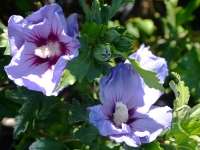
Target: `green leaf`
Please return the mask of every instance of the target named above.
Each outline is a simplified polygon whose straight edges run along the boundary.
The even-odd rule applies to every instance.
[[[51,96],[52,97],[48,96],[48,97],[45,96],[42,100],[40,104],[40,108],[37,115],[37,120],[41,120],[46,119],[49,115],[51,111],[51,109],[55,102],[54,101],[55,97]]]
[[[33,143],[32,144],[29,148],[29,150],[51,150],[49,149],[54,150],[60,150],[64,149],[62,147],[62,142],[54,139],[52,138],[39,138],[41,139],[37,139],[37,141]]]
[[[89,119],[88,114],[86,110],[86,107],[85,106],[80,104],[79,101],[78,102],[75,98],[74,100],[73,98],[71,107],[70,109],[72,113],[73,114],[69,117],[69,121],[72,122],[87,121],[87,123]]]
[[[176,98],[174,102],[174,106],[173,110],[175,110],[179,107],[184,106],[182,105],[187,105],[190,95],[189,96],[189,91],[188,87],[185,87],[183,80],[182,82],[180,76],[176,73],[172,72],[172,73],[176,78],[178,80],[178,84],[177,85],[174,81],[170,81],[169,86],[170,84],[171,89],[174,91]]]
[[[181,25],[187,22],[188,24],[188,22],[193,20],[195,17],[193,13],[195,9],[196,9],[200,6],[200,2],[199,0],[195,0],[193,1],[189,1],[189,3],[185,6],[187,7],[181,8],[179,9],[176,14],[176,26]],[[185,17],[182,17],[183,16]]]
[[[185,84],[189,87],[191,95],[195,96],[195,97],[194,101],[198,99],[199,99],[200,95],[200,76],[200,70],[199,65],[200,67],[200,62],[199,57],[200,59],[200,54],[199,49],[193,46],[192,46],[191,50],[184,56],[180,62],[179,64],[178,62],[178,67],[175,71],[181,75],[182,80],[184,80]]]
[[[88,42],[90,43],[95,41],[96,40],[98,39],[96,38],[103,36],[105,33],[107,29],[107,28],[106,26],[102,24],[98,24],[94,22],[90,23],[86,22],[87,23],[83,24],[81,32],[82,36],[84,34],[86,34],[89,38]]]
[[[97,0],[93,0],[93,2],[91,8],[91,9],[94,19],[93,21],[97,23],[98,24],[100,24],[102,22],[101,19],[101,11],[99,10],[101,10],[99,1]]]
[[[88,81],[91,82],[96,78],[99,78],[101,76],[102,70],[102,66],[94,60],[94,57],[91,58],[91,62],[87,75]]]
[[[93,141],[98,139],[99,133],[98,129],[94,126],[92,125],[88,126],[90,127],[84,127],[80,128],[76,133],[75,131],[74,137],[75,139],[79,139],[80,140],[86,145],[91,145]]]
[[[89,68],[90,62],[91,62],[90,57],[90,56],[89,52],[86,52],[79,55],[79,56],[73,59],[69,62],[67,64],[68,69],[67,67],[67,69],[63,71],[61,81],[60,79],[60,83],[59,83],[57,88],[56,89],[57,91],[62,89],[62,88],[67,86],[68,85],[72,85],[75,81],[76,79],[79,79],[80,83],[82,80],[86,75]]]
[[[165,150],[178,150],[174,147],[175,146],[162,144],[159,146]]]
[[[85,34],[80,37],[78,37],[79,42],[81,43],[81,48],[78,50],[81,50],[83,52],[89,52],[90,50],[90,48],[88,44],[88,36]]]
[[[143,144],[142,146],[142,150],[164,150],[164,149],[160,147],[160,143],[158,141],[154,140],[153,142],[147,144]]]
[[[162,85],[162,84],[159,83],[159,79],[156,77],[156,73],[152,71],[144,70],[146,69],[141,68],[140,64],[134,59],[127,58],[129,59],[127,60],[129,60],[133,67],[140,75],[144,80],[144,81],[150,88],[154,88],[160,90],[160,91],[164,91],[164,89]]]
[[[67,63],[68,69],[70,72],[70,74],[74,76],[78,79],[79,79],[79,82],[83,81],[82,80],[86,75],[89,68],[91,62],[90,55],[89,53],[84,53],[80,54],[80,55],[69,62]]]
[[[16,123],[14,127],[14,138],[18,138],[21,133],[26,131],[27,128],[30,123],[34,128],[34,124],[36,117],[37,116],[40,103],[41,102],[43,98],[43,94],[42,93],[30,91],[30,92],[26,94],[29,94],[25,96],[27,96],[27,99],[25,103],[21,108],[19,111],[19,114],[16,118]]]
[[[69,70],[67,70],[67,69],[63,71],[61,80],[60,81],[56,89],[56,91],[58,91],[62,89],[62,88],[67,86],[68,85],[73,85],[76,80],[76,78],[71,74]]]
[[[142,148],[140,147],[131,147],[126,144],[124,144],[123,147],[124,150],[142,150]]]
[[[85,14],[86,20],[87,22],[91,22],[94,21],[94,17],[91,10],[87,7],[86,2],[85,0],[78,0],[80,5],[81,5]]]
[[[24,87],[17,87],[16,89],[12,90],[6,90],[5,95],[5,97],[13,101],[13,102],[21,105],[24,104],[24,101],[27,100],[28,96],[27,98],[29,91]]]
[[[108,20],[110,20],[115,14],[119,9],[121,7],[125,4],[129,2],[133,2],[136,0],[112,0],[111,5],[103,5],[101,2],[101,10],[102,8],[101,13],[102,23],[105,24],[107,24]]]

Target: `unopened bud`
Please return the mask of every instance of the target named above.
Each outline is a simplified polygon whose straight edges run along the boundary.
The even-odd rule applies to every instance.
[[[99,46],[98,44],[95,48],[94,52],[94,56],[97,60],[102,62],[107,61],[110,59],[111,55],[111,51],[109,47],[105,45],[101,44]]]
[[[115,29],[109,29],[105,34],[105,38],[106,42],[113,43],[111,42],[116,42],[118,39],[120,35]]]
[[[115,48],[120,51],[129,51],[133,49],[134,45],[134,37],[125,35],[122,35],[120,38],[120,40],[114,44]]]

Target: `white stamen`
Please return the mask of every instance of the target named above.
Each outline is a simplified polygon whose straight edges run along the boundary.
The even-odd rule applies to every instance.
[[[50,43],[52,42],[48,43],[48,45],[46,45],[39,47],[36,49],[35,50],[35,55],[40,56],[38,57],[44,58],[51,57],[55,55],[60,55],[59,47],[59,43],[58,42],[54,43]]]
[[[128,110],[126,106],[126,105],[121,102],[117,102],[116,104],[115,113],[113,114],[114,116],[113,120],[117,126],[121,125],[122,123],[127,121],[128,119]]]

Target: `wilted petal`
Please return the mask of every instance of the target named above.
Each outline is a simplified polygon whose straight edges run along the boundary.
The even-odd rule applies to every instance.
[[[126,64],[118,64],[117,66],[111,69],[111,72],[109,76],[105,76],[100,79],[100,91],[99,96],[100,94],[100,99],[104,106],[106,106],[111,109],[114,109],[116,102],[120,102],[120,101],[124,104],[126,104],[127,108],[130,109],[136,107],[143,106],[144,104],[143,98],[144,94],[143,88],[142,87],[141,80],[137,72],[135,72],[131,66],[132,65]]]

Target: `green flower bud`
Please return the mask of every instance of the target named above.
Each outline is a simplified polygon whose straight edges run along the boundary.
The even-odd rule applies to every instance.
[[[122,35],[120,38],[120,40],[114,44],[115,48],[120,51],[129,51],[133,49],[134,47],[134,37],[126,35]]]
[[[107,61],[110,59],[111,55],[111,51],[109,47],[105,45],[101,44],[100,44],[96,46],[94,50],[94,56],[97,60],[102,62]]]
[[[106,42],[113,43],[111,42],[116,42],[118,39],[120,35],[115,29],[109,29],[105,34],[105,38]]]

